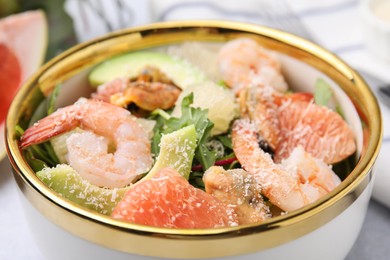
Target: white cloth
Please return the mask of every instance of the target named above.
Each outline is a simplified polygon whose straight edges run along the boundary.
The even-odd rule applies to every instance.
[[[379,79],[384,83],[390,84],[390,63],[387,63],[372,55],[365,49],[362,21],[358,8],[360,2],[356,0],[320,0],[316,1],[304,0],[277,0],[273,1],[265,0],[227,0],[223,1],[211,0],[196,1],[190,0],[167,0],[161,1],[155,0],[143,1],[129,0],[123,1],[117,0],[104,2],[104,8],[99,7],[101,12],[91,12],[87,5],[80,8],[80,4],[76,5],[77,0],[68,0],[66,6],[69,13],[75,20],[76,30],[80,41],[89,39],[108,32],[109,27],[116,29],[158,21],[177,20],[204,19],[232,20],[266,25],[289,31],[303,37],[308,38],[339,56],[354,68],[372,75]],[[386,166],[386,159],[390,151],[390,109],[381,103],[384,128],[384,141],[376,165],[376,179],[373,194],[374,198],[390,207],[390,171]],[[377,81],[366,78],[373,90],[377,93]],[[94,30],[90,31],[87,25],[94,24]],[[123,12],[123,3],[126,3],[126,12]],[[80,17],[81,13],[88,14]],[[118,2],[123,2],[121,7]],[[118,15],[112,15],[115,11]],[[103,16],[105,22],[101,21]]]
[[[67,0],[64,6],[66,12],[70,15],[73,20],[77,39],[81,42],[103,35],[111,31],[131,26],[140,25],[151,22],[149,1],[145,0],[141,1],[137,0],[112,0],[108,1],[92,0],[87,1],[73,0]]]

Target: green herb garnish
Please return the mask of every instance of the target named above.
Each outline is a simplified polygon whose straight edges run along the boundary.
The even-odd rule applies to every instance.
[[[49,141],[44,143],[30,146],[26,148],[24,153],[27,161],[34,171],[39,171],[45,167],[53,167],[60,163]],[[32,115],[28,125],[29,126],[33,125],[34,123],[52,113],[55,109],[55,103],[57,99],[61,86],[59,83],[54,89],[51,95],[41,101],[37,108]],[[15,126],[16,130],[17,138],[20,138],[24,131],[20,124]]]
[[[333,92],[330,86],[327,82],[320,78],[316,80],[315,86],[314,99],[316,104],[324,106],[328,106],[328,104],[330,100],[333,95]]]
[[[331,100],[334,95],[333,91],[329,84],[324,80],[320,78],[316,80],[314,96],[315,102],[316,104],[329,107],[330,100]],[[343,118],[345,118],[342,109],[339,104],[336,104],[334,110]]]
[[[210,138],[210,134],[213,124],[208,118],[208,110],[204,109],[191,107],[193,103],[193,93],[191,93],[183,98],[181,106],[181,116],[180,118],[169,116],[168,118],[167,114],[160,111],[154,111],[152,114],[157,123],[154,129],[154,134],[152,142],[152,152],[156,158],[159,153],[159,145],[162,135],[173,132],[182,128],[193,124],[195,126],[198,142],[194,159],[198,161],[202,166],[204,170],[213,165],[216,159],[215,153],[207,148],[207,143]]]

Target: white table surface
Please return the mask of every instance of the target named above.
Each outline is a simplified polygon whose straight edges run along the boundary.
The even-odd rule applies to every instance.
[[[44,259],[34,241],[27,223],[23,210],[19,201],[18,187],[12,175],[8,161],[5,158],[0,164],[0,203],[1,207],[0,216],[0,260],[17,260],[22,259],[37,260]],[[390,209],[372,200],[370,203],[366,218],[361,232],[355,244],[346,260],[387,260],[390,256]]]

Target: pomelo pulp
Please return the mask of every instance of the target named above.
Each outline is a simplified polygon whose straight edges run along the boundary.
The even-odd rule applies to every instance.
[[[112,214],[114,218],[134,223],[139,224],[157,227],[174,228],[207,228],[224,227],[237,225],[237,217],[233,209],[221,202],[211,195],[202,190],[195,188],[182,176],[175,170],[168,168],[161,170],[150,179],[141,182],[129,190],[115,208]]]

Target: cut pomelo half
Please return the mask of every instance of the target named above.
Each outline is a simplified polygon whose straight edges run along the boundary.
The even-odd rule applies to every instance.
[[[22,73],[20,64],[16,56],[5,44],[0,42],[0,90],[2,94],[0,96],[0,121],[3,122],[6,116],[8,108],[13,98],[14,91],[16,91],[20,84],[21,80]]]
[[[175,228],[211,228],[237,225],[237,220],[233,209],[226,204],[219,201],[211,195],[201,190],[194,187],[183,177],[176,171],[169,168],[165,168],[156,173],[153,177],[138,184],[128,191],[115,208],[112,214],[114,218],[119,219],[138,224],[158,227]]]
[[[4,127],[6,115],[13,98],[21,84],[41,65],[44,60],[45,54],[47,47],[47,24],[45,16],[42,11],[29,11],[7,17],[0,20],[0,94],[0,149],[0,161],[5,155],[4,134]]]

